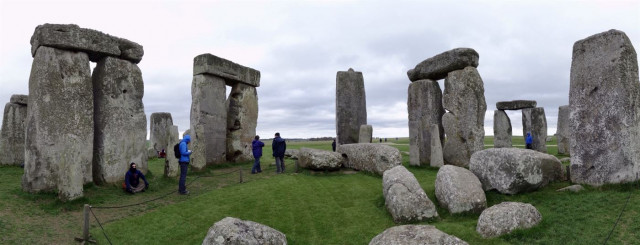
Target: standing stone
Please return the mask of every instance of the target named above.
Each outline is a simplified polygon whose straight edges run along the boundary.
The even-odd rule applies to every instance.
[[[190,120],[191,124],[190,131],[191,139],[190,148],[192,152],[190,164],[194,170],[201,170],[208,164],[217,164],[226,162],[226,142],[227,114],[225,103],[226,92],[225,81],[218,77],[205,74],[193,76],[192,89],[192,100]]]
[[[430,129],[431,137],[431,145],[430,166],[433,167],[440,167],[444,165],[444,161],[443,157],[442,148],[441,142],[440,131],[443,128],[436,124],[432,124]]]
[[[504,110],[494,110],[494,122],[493,126],[494,134],[494,147],[497,148],[512,147],[512,128],[510,120],[508,116]]]
[[[530,132],[533,140],[532,145],[532,149],[541,152],[546,153],[547,151],[546,145],[547,131],[547,125],[545,113],[543,107],[537,107],[535,108],[531,108],[523,109],[522,112],[523,132],[523,136],[526,141],[526,136],[528,132]]]
[[[423,79],[439,80],[445,78],[449,72],[463,69],[469,66],[476,68],[478,66],[479,54],[474,50],[470,48],[457,48],[452,50],[444,52],[421,62],[413,69],[410,70],[406,73],[411,81],[415,81]]]
[[[444,145],[443,153],[445,163],[458,166],[467,167],[472,154],[484,149],[484,118],[486,110],[486,106],[483,82],[476,68],[471,67],[467,67],[461,70],[450,72],[445,81],[445,90],[443,96],[443,103],[444,107],[448,112],[443,115],[442,122],[445,132],[447,136],[447,140]]]
[[[257,121],[258,117],[258,101],[256,87],[250,86],[243,83],[237,83],[232,86],[230,95],[226,102],[228,110],[227,113],[226,152],[226,157],[229,162],[236,162],[249,161],[253,159],[251,144],[256,134]]]
[[[173,122],[171,114],[167,112],[157,112],[151,114],[150,119],[150,144],[156,151],[160,151],[164,148],[166,152],[169,148],[169,144],[172,140],[170,132],[171,127],[173,126]]]
[[[385,198],[385,204],[387,209],[392,216],[395,223],[400,223],[422,221],[430,219],[437,218],[438,216],[435,206],[426,194],[413,174],[404,167],[400,165],[392,168],[384,172],[383,177],[383,195]]]
[[[179,143],[180,141],[179,137],[178,126],[173,125],[170,127],[169,142],[169,149],[166,151],[167,153],[165,160],[164,177],[174,177],[178,176],[179,172],[179,159],[175,157],[174,153],[173,146]]]
[[[557,140],[558,154],[570,155],[569,145],[570,147],[569,140],[570,135],[569,126],[569,116],[570,110],[568,105],[558,107],[559,109],[558,114],[557,129],[556,134]]]
[[[372,143],[372,132],[373,130],[371,125],[362,125],[360,126],[359,135],[359,143]]]
[[[366,99],[363,76],[361,72],[356,72],[351,68],[347,71],[341,71],[337,72],[336,85],[336,121],[337,145],[359,143],[359,135],[360,125],[367,125]]]
[[[408,90],[408,102],[409,132],[410,142],[409,146],[410,152],[410,165],[417,166],[428,165],[431,159],[432,134],[430,130],[431,125],[437,125],[439,135],[440,145],[444,144],[444,129],[442,125],[442,116],[445,112],[442,103],[442,91],[438,83],[432,80],[418,80],[410,84]]]
[[[94,128],[93,163],[93,179],[97,184],[108,183],[118,183],[122,181],[130,163],[135,162],[139,170],[146,173],[148,156],[146,151],[147,122],[142,99],[144,95],[144,86],[141,72],[138,66],[129,61],[110,57],[106,57],[97,63],[92,76],[94,100],[94,116],[95,124]]]
[[[84,53],[67,51],[46,47],[40,47],[36,51],[29,80],[29,97],[25,132],[25,161],[22,189],[29,192],[45,191],[57,189],[60,200],[72,200],[83,196],[83,184],[92,181],[92,158],[94,137],[93,100],[93,89],[88,55]]]
[[[25,141],[25,122],[27,114],[27,105],[28,95],[12,95],[9,103],[6,103],[3,116],[2,127],[0,135],[0,165],[19,165],[24,163]]]
[[[631,42],[624,32],[614,30],[610,30],[576,42],[573,47],[573,57],[571,67],[569,105],[570,109],[569,125],[570,129],[571,177],[572,182],[583,184],[597,185],[630,182],[637,180],[640,175],[640,82],[638,76],[638,59],[634,48]]]

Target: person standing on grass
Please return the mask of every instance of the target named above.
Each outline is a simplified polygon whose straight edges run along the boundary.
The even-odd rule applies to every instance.
[[[527,132],[527,135],[525,139],[526,147],[526,149],[532,149],[532,140],[533,142],[530,132]]]
[[[273,156],[275,157],[276,165],[276,173],[284,173],[285,169],[284,156],[286,149],[286,144],[285,140],[281,138],[279,132],[276,132],[274,138],[272,142],[272,146]]]
[[[190,135],[185,135],[179,145],[180,155],[181,155],[179,161],[180,170],[179,189],[179,194],[186,195],[190,193],[186,189],[186,185],[185,185],[188,167],[190,160],[190,156],[192,152],[192,151],[188,149],[188,146],[190,142]]]
[[[131,164],[130,162],[130,169],[126,172],[125,177],[125,181],[124,185],[125,191],[129,193],[134,194],[138,192],[142,192],[148,189],[149,185],[143,173],[136,168],[136,163],[132,162]],[[144,181],[145,185],[141,185],[140,182],[140,177]]]
[[[332,149],[334,153],[336,150],[336,139],[333,139],[332,145]]]
[[[252,142],[252,151],[255,161],[254,159],[254,164],[252,168],[251,173],[254,174],[262,172],[260,164],[260,158],[262,155],[262,148],[264,147],[264,143],[259,140],[260,137],[257,134]]]

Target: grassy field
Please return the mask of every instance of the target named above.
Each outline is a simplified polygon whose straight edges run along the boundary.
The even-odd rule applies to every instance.
[[[81,235],[82,205],[88,203],[95,207],[93,211],[101,222],[112,244],[200,244],[210,226],[217,221],[228,216],[255,221],[272,227],[286,234],[289,244],[367,244],[375,235],[395,225],[385,208],[380,176],[352,171],[324,172],[304,171],[294,174],[295,164],[287,159],[287,173],[276,175],[269,147],[264,147],[263,174],[249,175],[250,163],[211,167],[200,173],[189,172],[188,182],[191,195],[183,196],[172,193],[177,187],[177,178],[162,178],[163,160],[150,160],[148,178],[152,186],[148,192],[128,196],[116,186],[85,186],[85,198],[67,203],[58,202],[54,193],[32,194],[23,193],[20,188],[21,167],[0,167],[0,244],[73,244],[73,237]],[[531,202],[542,213],[543,221],[536,227],[492,239],[482,239],[475,231],[478,215],[451,215],[438,206],[439,220],[420,223],[433,225],[472,244],[600,244],[604,242],[625,205],[629,202],[607,244],[640,244],[640,183],[594,187],[586,187],[586,191],[579,193],[555,192],[560,188],[571,185],[567,182],[557,182],[535,192],[515,195],[504,195],[494,192],[486,192],[489,206],[505,201]],[[399,149],[403,154],[403,163],[416,177],[431,200],[435,202],[434,185],[437,168],[408,166],[408,138],[389,138],[386,143]],[[288,142],[288,148],[306,147],[330,150],[332,142]],[[91,235],[100,244],[109,244],[97,222],[92,216]],[[158,198],[163,198],[140,205],[124,208],[100,209],[96,207],[127,205]],[[493,138],[487,136],[485,144],[491,147]],[[514,146],[522,142],[522,137],[514,137]],[[554,146],[549,146],[550,153],[558,152]],[[240,177],[238,170],[242,170],[243,183],[239,183]]]

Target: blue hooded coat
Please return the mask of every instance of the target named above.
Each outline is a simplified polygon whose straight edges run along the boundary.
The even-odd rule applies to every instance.
[[[190,135],[185,135],[181,142],[180,143],[179,147],[181,156],[179,160],[179,162],[184,163],[189,163],[190,159],[191,152],[189,152],[187,143],[190,142]]]
[[[529,132],[528,134],[527,132],[527,138],[526,136],[525,143],[528,144],[532,144],[532,137]]]
[[[286,149],[286,144],[285,140],[278,136],[274,138],[272,144],[273,156],[276,157],[284,157],[284,156]]]
[[[252,150],[254,158],[258,158],[262,156],[262,146],[263,148],[265,144],[259,140],[253,140],[252,143]]]

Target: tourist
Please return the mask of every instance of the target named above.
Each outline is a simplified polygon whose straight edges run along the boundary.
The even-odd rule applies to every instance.
[[[526,145],[526,149],[532,149],[532,142],[533,142],[531,134],[528,131],[527,134],[525,141]]]
[[[149,188],[149,184],[146,179],[143,173],[136,168],[136,163],[132,162],[128,171],[126,172],[125,177],[125,181],[124,186],[123,186],[126,192],[133,194],[143,191],[144,191]],[[145,185],[141,185],[140,182],[140,177],[144,181]]]
[[[179,189],[179,194],[186,195],[190,193],[187,189],[186,191],[186,185],[185,185],[188,167],[190,160],[190,156],[192,152],[192,151],[188,149],[188,146],[190,142],[190,135],[185,135],[179,145],[180,155],[181,155],[179,161],[180,170]]]
[[[333,138],[332,147],[333,152],[337,151],[336,150],[336,140],[334,139]]]
[[[285,171],[284,155],[286,150],[286,144],[285,140],[281,138],[279,133],[277,132],[272,142],[272,146],[273,156],[275,157],[276,165],[276,173],[284,173]]]
[[[254,158],[254,164],[252,168],[251,173],[254,174],[262,172],[260,164],[260,158],[262,155],[262,148],[264,147],[264,143],[259,140],[260,137],[257,134],[252,142],[252,150]]]
[[[166,154],[165,149],[162,149],[159,154],[159,158],[165,158],[166,156]]]

